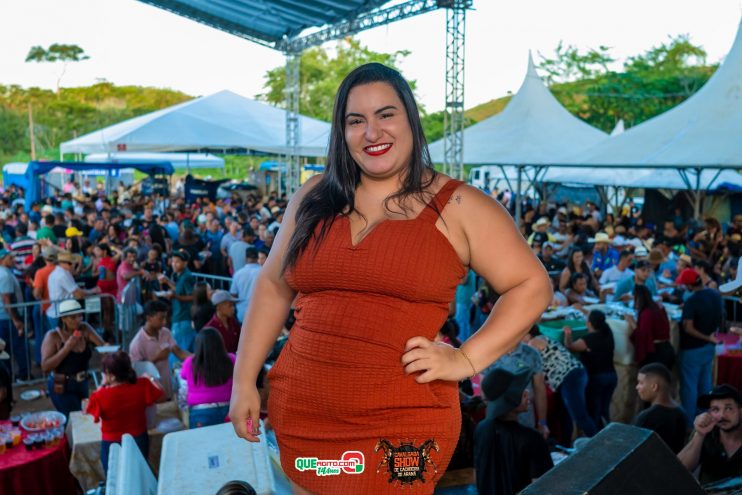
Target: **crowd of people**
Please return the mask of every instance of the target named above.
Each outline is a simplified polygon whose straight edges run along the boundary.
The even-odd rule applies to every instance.
[[[102,423],[103,439],[101,458],[105,467],[109,445],[129,432],[145,454],[148,448],[145,410],[158,402],[176,398],[178,387],[184,387],[190,428],[219,424],[227,420],[237,344],[256,280],[283,219],[286,198],[250,196],[186,203],[182,197],[144,196],[124,187],[107,197],[73,183],[72,190],[47,198],[25,212],[22,191],[10,185],[0,197],[0,295],[0,418],[9,417],[13,402],[12,376],[21,381],[45,375],[52,404],[62,413],[84,410]],[[525,200],[520,231],[553,280],[554,296],[550,309],[570,306],[584,314],[588,334],[574,339],[568,326],[561,341],[547,337],[535,325],[518,346],[475,377],[460,384],[464,418],[472,427],[463,429],[457,454],[476,468],[480,493],[490,493],[493,486],[513,494],[552,467],[548,449],[557,443],[568,447],[577,435],[593,436],[610,422],[610,403],[618,382],[613,363],[614,337],[603,312],[585,308],[595,302],[622,303],[636,311],[627,317],[637,370],[637,393],[644,405],[633,424],[655,430],[691,471],[700,465],[702,482],[711,482],[740,471],[741,398],[733,386],[712,387],[712,367],[717,331],[731,331],[721,294],[739,297],[742,281],[738,268],[742,254],[742,216],[736,216],[725,230],[713,217],[698,225],[676,216],[659,225],[647,224],[630,203],[620,215],[603,215],[592,202],[584,207],[532,202]],[[470,271],[458,288],[450,317],[438,337],[457,347],[478,330],[498,300],[498,293]],[[118,341],[115,306],[121,303],[128,287],[142,307],[140,327],[124,350],[102,356],[102,386],[91,392],[88,372],[95,347]],[[663,302],[682,305],[679,350],[671,346],[671,328]],[[266,364],[274,363],[291,330],[291,315]],[[215,290],[200,274],[231,278],[230,290]],[[102,295],[100,314],[86,314],[84,299]],[[136,374],[137,362],[153,362],[158,376]],[[265,402],[267,393],[262,373],[257,382]],[[553,402],[561,404],[562,414],[552,418]]]
[[[552,467],[542,454],[546,442],[571,445],[574,438],[572,424],[577,426],[580,436],[591,437],[611,422],[610,405],[618,382],[614,363],[615,337],[604,312],[586,307],[595,303],[619,304],[630,311],[623,311],[634,351],[638,397],[643,407],[632,423],[656,431],[691,472],[700,466],[702,484],[742,473],[742,402],[738,391],[727,384],[712,388],[712,371],[718,332],[742,333],[730,320],[737,308],[742,280],[738,272],[742,250],[742,215],[736,215],[726,229],[712,216],[697,224],[676,214],[659,225],[648,224],[630,201],[619,215],[603,215],[593,203],[581,206],[533,203],[527,197],[522,205],[521,232],[552,278],[555,294],[549,310],[570,307],[584,315],[587,334],[576,340],[570,325],[562,329],[563,340],[543,336],[536,324],[520,345],[481,373],[481,394],[490,405],[508,399],[509,408],[499,409],[500,416],[488,414],[499,443],[477,447],[476,469],[499,469],[500,477],[477,477],[480,492],[515,493]],[[461,342],[477,328],[496,304],[498,294],[472,273],[457,291],[455,322]],[[683,310],[678,326],[679,347],[676,351],[671,342],[671,324],[664,304],[678,305]],[[545,405],[552,392],[562,413],[553,420]],[[512,457],[530,460],[520,465],[491,461],[492,456]],[[516,422],[541,435],[543,444],[530,433],[519,432],[506,422]],[[491,374],[512,385],[509,393],[503,385],[494,388]]]
[[[101,423],[103,438],[101,458],[105,468],[111,442],[120,442],[124,432],[133,436],[144,454],[148,448],[145,411],[157,402],[174,399],[179,391],[184,397],[191,429],[226,421],[234,361],[245,311],[251,297],[255,281],[282,220],[285,197],[234,194],[231,198],[186,203],[183,198],[140,194],[136,187],[121,186],[108,197],[85,181],[82,187],[71,178],[64,189],[25,210],[22,190],[10,185],[0,196],[0,295],[0,359],[0,419],[10,417],[14,401],[13,386],[45,376],[48,394],[55,408],[67,416],[74,411],[85,411]],[[124,345],[123,350],[102,354],[100,388],[92,391],[90,374],[96,348],[110,344]],[[139,307],[139,326],[127,334],[115,317],[123,306]],[[214,280],[230,290],[215,290]],[[154,368],[138,367],[143,362],[153,363]],[[91,300],[97,303],[92,311],[87,309]]]

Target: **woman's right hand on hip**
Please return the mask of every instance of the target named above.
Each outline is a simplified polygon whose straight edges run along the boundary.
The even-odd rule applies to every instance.
[[[230,403],[229,416],[238,437],[253,442],[259,442],[260,428],[260,422],[259,424],[261,401],[260,396],[254,381],[251,383],[241,386],[235,383],[232,390],[232,395]]]

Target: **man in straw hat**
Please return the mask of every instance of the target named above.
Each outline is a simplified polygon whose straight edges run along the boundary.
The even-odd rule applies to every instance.
[[[49,319],[50,328],[56,328],[58,324],[58,302],[69,299],[81,299],[88,295],[100,293],[100,289],[96,287],[92,289],[83,289],[78,286],[74,279],[72,272],[73,264],[77,261],[77,257],[68,251],[59,251],[56,256],[57,260],[57,265],[48,278],[49,298],[53,303],[46,309],[46,314]]]
[[[604,271],[618,264],[619,258],[619,253],[610,246],[611,240],[608,234],[604,232],[600,232],[591,240],[595,244],[592,265],[591,267],[597,279],[599,279]]]
[[[484,377],[481,384],[481,390],[487,402],[487,418],[477,425],[475,434],[474,459],[478,492],[484,494],[511,495],[519,492],[536,479],[552,468],[553,464],[546,441],[536,430],[519,424],[518,414],[528,409],[529,395],[526,388],[531,379],[531,372],[524,371],[514,374],[500,368],[495,368]]]

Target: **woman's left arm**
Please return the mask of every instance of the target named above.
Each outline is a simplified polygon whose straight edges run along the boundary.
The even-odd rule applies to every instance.
[[[106,345],[105,341],[102,339],[94,329],[94,328],[86,323],[83,324],[86,325],[86,331],[87,337],[94,345],[98,346],[102,346]]]
[[[452,200],[442,213],[448,230],[448,237],[463,263],[480,275],[501,295],[483,326],[463,344],[459,351],[439,343],[433,343],[424,337],[414,337],[408,341],[402,359],[406,373],[426,370],[416,378],[420,384],[438,379],[458,381],[480,372],[515,346],[539,318],[552,299],[552,287],[547,273],[516,228],[513,219],[499,203],[474,187],[463,185],[456,189]]]

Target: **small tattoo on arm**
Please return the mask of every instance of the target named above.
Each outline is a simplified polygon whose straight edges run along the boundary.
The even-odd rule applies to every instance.
[[[447,202],[447,204],[451,204],[455,200],[457,204],[461,204],[463,198],[462,197],[459,193],[454,199],[454,197],[450,197]]]

